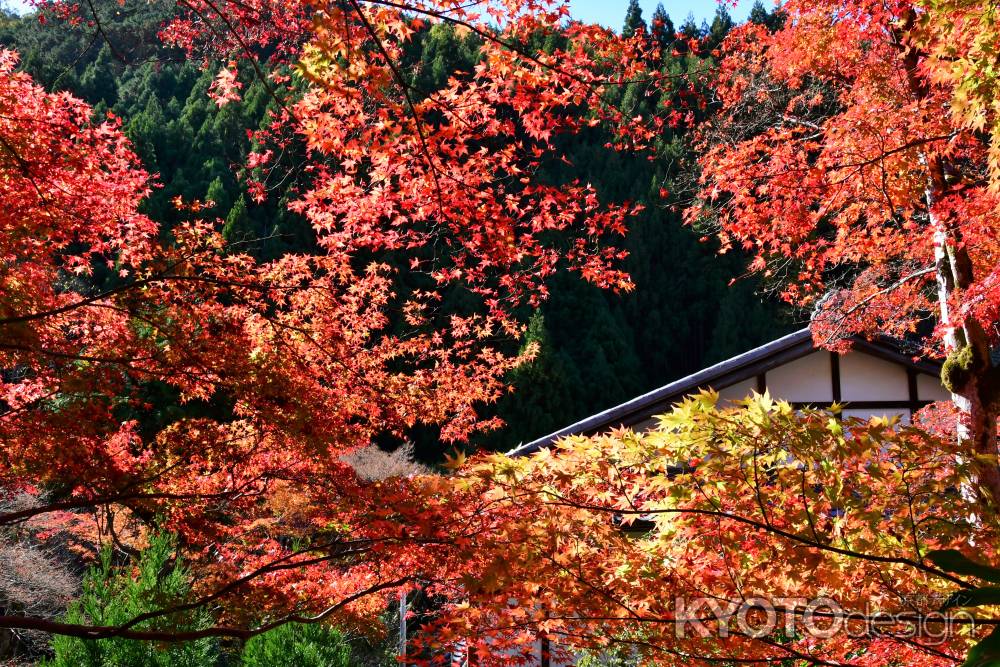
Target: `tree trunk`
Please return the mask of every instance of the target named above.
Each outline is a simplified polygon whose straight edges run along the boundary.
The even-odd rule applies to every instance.
[[[967,254],[956,241],[954,233],[933,211],[934,204],[945,192],[944,166],[938,156],[923,159],[928,172],[926,196],[929,220],[934,232],[935,268],[938,291],[939,317],[944,330],[944,342],[948,355],[942,370],[942,382],[951,394],[958,412],[957,437],[968,446],[976,475],[976,490],[981,500],[995,509],[1000,507],[1000,467],[997,460],[997,420],[1000,409],[1000,369],[993,367],[988,338],[977,321],[952,312],[951,297],[973,284],[972,266]]]
[[[1000,467],[997,460],[997,419],[1000,414],[1000,368],[994,368],[991,361],[988,339],[978,322],[959,313],[952,312],[952,298],[972,285],[974,280],[972,263],[952,228],[934,212],[935,204],[948,192],[945,165],[940,155],[922,153],[921,160],[927,175],[925,197],[930,224],[934,234],[935,268],[938,291],[939,319],[945,330],[944,341],[948,355],[942,370],[942,382],[951,394],[959,415],[956,434],[961,441],[967,443],[969,453],[974,459],[976,491],[982,501],[996,509],[1000,508]],[[929,95],[929,83],[919,74],[919,61],[923,54],[906,41],[906,35],[917,22],[916,11],[910,10],[894,34],[911,94],[920,101]]]

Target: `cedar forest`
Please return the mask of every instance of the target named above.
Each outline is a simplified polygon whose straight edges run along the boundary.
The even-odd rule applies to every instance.
[[[1000,405],[1000,142],[997,8],[975,0],[788,0],[777,9],[758,4],[739,26],[721,5],[711,23],[674,22],[661,7],[646,20],[633,0],[621,31],[575,22],[561,0],[183,0],[168,2],[41,0],[30,14],[0,18],[0,659],[50,665],[156,665],[557,664],[1000,665],[1000,471],[996,434]],[[806,318],[819,345],[843,351],[851,336],[889,337],[943,363],[942,380],[954,400],[925,408],[912,424],[839,418],[839,407],[801,410],[763,394],[727,408],[709,391],[685,399],[648,431],[570,437],[529,458],[499,452],[788,332]],[[767,613],[747,600],[776,600],[783,618],[804,618],[800,600],[833,600],[838,633],[804,633],[787,623],[760,634],[733,622]],[[710,598],[708,630],[687,634],[678,599]],[[405,658],[398,657],[399,599],[407,600]]]

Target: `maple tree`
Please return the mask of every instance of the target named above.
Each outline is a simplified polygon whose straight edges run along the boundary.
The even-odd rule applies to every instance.
[[[992,66],[992,54],[998,39],[997,15],[994,9],[987,4],[964,0],[927,0],[920,3],[911,41],[925,54],[924,69],[932,82],[949,87],[952,95],[948,109],[958,125],[971,130],[985,132],[990,136],[988,159],[989,178],[995,185],[1000,165],[1000,141],[997,137],[997,75]]]
[[[189,639],[214,635],[246,637],[291,620],[364,624],[401,590],[418,587],[447,599],[418,649],[472,644],[483,664],[511,664],[541,633],[559,641],[556,652],[624,646],[654,663],[747,661],[869,665],[954,663],[980,636],[969,625],[933,645],[897,631],[923,619],[958,587],[974,595],[996,572],[955,555],[956,549],[996,563],[995,372],[988,355],[996,333],[994,158],[983,135],[994,123],[989,88],[970,85],[978,68],[988,73],[988,48],[957,65],[949,44],[988,45],[992,18],[969,2],[788,1],[784,27],[743,26],[730,38],[717,83],[717,115],[703,130],[704,198],[688,215],[756,254],[755,268],[784,283],[788,300],[818,309],[816,333],[826,342],[848,333],[905,335],[930,318],[938,324],[926,347],[949,354],[945,377],[964,415],[958,440],[887,424],[847,422],[759,398],[736,410],[718,410],[711,395],[688,400],[651,433],[575,439],[531,459],[482,458],[451,477],[361,480],[344,457],[419,423],[438,425],[447,441],[495,424],[478,418],[474,407],[503,391],[502,375],[519,362],[489,345],[494,336],[517,333],[512,307],[544,297],[546,278],[568,266],[599,286],[628,289],[616,243],[634,207],[601,205],[592,187],[540,178],[547,161],[560,159],[558,139],[600,122],[611,129],[617,149],[640,150],[663,128],[658,119],[627,116],[603,100],[608,88],[629,81],[664,82],[645,65],[649,39],[573,24],[553,52],[526,46],[564,21],[565,4],[524,0],[489,3],[358,1],[327,3],[186,0],[162,36],[194,54],[222,59],[212,94],[222,107],[240,95],[246,70],[266,81],[276,109],[270,127],[256,133],[249,193],[259,198],[282,176],[278,157],[296,142],[305,143],[307,184],[292,205],[312,223],[319,252],[261,261],[227,244],[198,202],[177,202],[190,220],[159,231],[137,208],[155,181],[142,171],[113,120],[96,124],[79,100],[45,93],[3,60],[3,168],[4,280],[0,326],[5,411],[0,417],[4,491],[36,494],[40,503],[0,515],[0,523],[87,517],[76,510],[114,507],[95,529],[113,541],[137,522],[176,532],[197,577],[190,606],[212,608],[217,624],[182,633],[160,624],[172,610],[153,611],[111,628],[4,615],[0,627],[40,629],[88,638]],[[676,596],[708,595],[724,610],[754,597],[832,595],[857,625],[888,612],[903,614],[896,626],[862,637],[779,634],[677,637]],[[445,21],[482,38],[482,62],[436,91],[420,91],[400,65],[405,44],[420,21]],[[168,386],[188,412],[162,426],[120,417],[144,408],[137,388],[153,382]],[[473,293],[479,308],[445,318],[436,309],[446,289]],[[637,536],[622,531],[639,516],[656,529]],[[266,48],[282,66],[265,73],[256,58]],[[992,634],[969,659],[995,659]],[[77,5],[55,3],[46,10],[74,19]]]
[[[252,196],[266,197],[269,179],[280,179],[276,157],[298,141],[305,146],[306,183],[291,206],[313,225],[317,251],[260,260],[224,239],[207,202],[176,201],[182,222],[163,230],[141,212],[141,201],[158,183],[139,164],[115,118],[92,120],[90,107],[67,94],[49,94],[16,69],[16,55],[5,50],[0,61],[0,151],[3,290],[0,296],[1,486],[5,495],[26,494],[35,501],[0,514],[0,525],[68,523],[127,552],[143,543],[146,525],[175,534],[196,577],[191,601],[178,610],[212,609],[216,624],[183,632],[169,626],[175,608],[149,611],[111,628],[13,613],[0,617],[0,627],[42,630],[86,638],[191,639],[213,635],[248,637],[289,621],[369,622],[402,587],[463,572],[454,554],[464,530],[450,503],[422,494],[423,484],[397,478],[371,482],[356,475],[349,455],[420,424],[437,426],[445,442],[459,442],[497,422],[478,418],[475,407],[500,395],[505,373],[533,352],[505,355],[492,342],[521,331],[511,314],[517,305],[545,298],[545,279],[565,267],[606,288],[630,289],[628,278],[616,266],[632,205],[604,205],[584,182],[550,182],[538,175],[547,162],[560,160],[559,140],[599,123],[611,128],[615,148],[640,151],[655,134],[660,121],[627,116],[603,101],[607,89],[638,78],[657,86],[657,74],[646,70],[643,37],[628,40],[594,26],[563,27],[566,5],[532,0],[489,4],[485,12],[454,2],[231,3],[191,0],[162,32],[165,39],[203,57],[224,61],[210,93],[221,106],[241,93],[240,67],[266,81],[275,111],[247,165]],[[400,64],[403,47],[419,21],[446,21],[482,37],[481,63],[437,92],[416,91]],[[165,422],[147,418],[146,388],[172,396],[178,407]],[[469,312],[440,315],[439,305],[447,289],[471,293]],[[529,46],[529,38],[559,29],[565,46],[548,53]],[[45,15],[80,22],[78,4],[44,4]],[[256,58],[266,48],[277,61],[267,76]]]
[[[926,2],[787,2],[787,26],[772,33],[750,23],[733,34],[718,85],[720,113],[703,134],[703,200],[688,211],[689,220],[715,228],[726,244],[743,247],[756,255],[751,267],[778,282],[787,301],[814,309],[813,326],[817,341],[833,347],[850,334],[904,338],[923,337],[923,353],[947,356],[942,378],[960,414],[959,433],[979,456],[997,456],[996,423],[1000,407],[997,374],[989,352],[998,340],[996,155],[993,145],[994,102],[983,60],[996,36],[991,9],[979,2]],[[978,484],[989,504],[1000,501],[1000,473],[994,463],[982,464]]]
[[[467,548],[483,569],[467,569],[463,583],[470,596],[442,614],[434,638],[469,639],[483,665],[508,664],[540,635],[549,638],[552,660],[577,660],[580,651],[615,651],[641,665],[759,664],[883,666],[956,664],[997,620],[995,615],[954,613],[961,608],[997,602],[989,591],[977,589],[977,579],[995,582],[998,572],[981,563],[996,563],[997,522],[979,520],[976,496],[957,492],[975,472],[960,442],[888,420],[837,419],[829,410],[800,410],[762,395],[725,407],[713,391],[686,398],[645,434],[622,430],[594,437],[572,436],[530,457],[489,456],[465,465],[450,483],[462,495],[455,508],[477,532]],[[995,632],[978,651],[993,662],[969,659],[969,667],[997,664]],[[974,562],[959,553],[975,553]]]
[[[489,627],[512,649],[537,631],[566,647],[553,649],[568,658],[574,650],[621,648],[646,664],[944,665],[964,662],[969,667],[999,664],[1000,642],[995,607],[998,483],[996,427],[1000,397],[991,351],[997,344],[997,216],[992,59],[996,43],[993,7],[983,3],[840,0],[788,0],[779,26],[743,25],[729,35],[715,88],[716,115],[700,127],[700,198],[687,212],[690,223],[755,256],[750,268],[765,275],[787,301],[813,310],[812,327],[818,343],[842,350],[852,334],[920,340],[922,353],[945,356],[943,375],[958,414],[941,405],[919,416],[918,426],[838,419],[839,408],[798,411],[763,395],[726,409],[711,392],[688,399],[646,434],[621,431],[591,438],[570,438],[524,460],[496,456],[471,464],[455,484],[483,500],[477,511],[504,515],[506,542],[477,544],[493,565],[469,586],[474,598],[463,612],[442,618],[442,632],[480,638]],[[802,625],[817,612],[831,623],[812,633]]]

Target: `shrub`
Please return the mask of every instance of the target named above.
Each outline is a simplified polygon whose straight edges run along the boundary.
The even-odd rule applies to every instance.
[[[39,545],[28,541],[14,542],[6,535],[0,534],[0,614],[30,614],[55,620],[62,613],[75,594],[78,584],[78,579],[65,563]],[[0,630],[0,665],[4,658],[16,656],[29,658],[43,654],[48,642],[48,636],[40,631]]]
[[[242,667],[348,667],[352,666],[351,648],[343,634],[334,628],[317,624],[286,624],[249,640],[245,645],[241,661]]]
[[[373,445],[356,450],[342,457],[342,460],[351,465],[360,478],[367,481],[383,480],[388,478],[430,474],[432,470],[414,460],[414,445],[411,441],[388,453]]]
[[[156,536],[132,567],[115,566],[109,549],[103,552],[99,564],[89,570],[84,579],[80,598],[71,604],[64,618],[66,622],[105,625],[121,624],[142,613],[178,604],[184,601],[190,591],[189,577],[181,561],[175,557],[175,543],[171,537]],[[52,640],[53,659],[42,664],[46,667],[209,667],[220,663],[221,653],[217,641],[211,638],[182,643],[158,643],[117,638],[90,640],[56,635]],[[145,622],[136,627],[143,629],[193,630],[210,624],[211,619],[205,610],[191,613],[176,613]]]

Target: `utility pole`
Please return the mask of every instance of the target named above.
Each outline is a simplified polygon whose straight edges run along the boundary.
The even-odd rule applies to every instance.
[[[399,612],[399,627],[398,654],[400,658],[404,658],[406,654],[407,634],[407,593],[405,589],[400,593]]]

